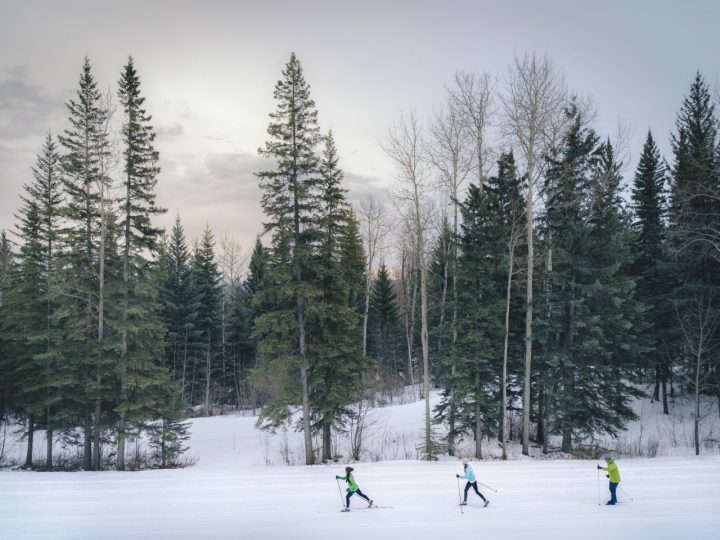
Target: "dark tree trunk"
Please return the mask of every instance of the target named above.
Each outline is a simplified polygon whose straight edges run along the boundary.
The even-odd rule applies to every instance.
[[[541,377],[538,400],[537,434],[537,443],[542,444],[545,451],[546,451],[546,446],[545,444],[546,440],[544,420],[545,409],[544,405],[545,397],[545,390],[544,377]]]
[[[572,431],[568,428],[564,428],[563,431],[562,445],[561,449],[563,453],[568,453],[568,454],[572,452]]]
[[[322,435],[322,442],[323,446],[322,457],[322,462],[325,463],[332,460],[331,439],[331,423],[326,415],[323,420]]]
[[[84,414],[84,441],[83,464],[83,470],[91,470],[92,456],[92,428],[90,411],[86,410]]]
[[[49,406],[47,409],[47,417],[46,440],[46,470],[51,471],[53,470],[53,429],[51,419],[51,410]]]
[[[24,466],[26,468],[32,468],[33,464],[33,448],[35,425],[34,420],[34,416],[30,415],[28,422],[27,447],[26,459]]]
[[[654,390],[651,399],[651,403],[660,400],[660,383],[662,378],[661,371],[661,365],[657,362],[655,369],[655,381]]]
[[[94,423],[93,442],[93,457],[92,470],[100,470],[100,424],[102,411],[101,400],[97,398],[96,402]],[[100,384],[100,379],[98,376],[98,387]]]
[[[669,415],[668,398],[667,386],[668,378],[668,370],[667,365],[663,365],[661,386],[662,392],[663,410],[663,414]]]

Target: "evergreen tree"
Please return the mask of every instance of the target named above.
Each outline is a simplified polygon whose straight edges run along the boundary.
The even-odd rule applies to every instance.
[[[370,300],[368,346],[369,356],[375,359],[380,367],[396,376],[402,372],[402,353],[400,329],[400,317],[397,302],[397,295],[385,264],[381,263],[377,277],[374,282]]]
[[[69,127],[58,138],[64,151],[61,160],[65,204],[62,211],[63,221],[59,239],[62,251],[58,263],[57,310],[55,315],[64,332],[63,347],[74,388],[68,393],[71,403],[69,407],[74,410],[84,433],[83,468],[90,469],[92,465],[93,414],[96,410],[97,394],[97,377],[110,378],[111,367],[98,347],[99,318],[100,258],[97,240],[104,237],[104,187],[107,183],[105,163],[110,152],[110,143],[107,129],[110,113],[97,88],[88,57],[85,57],[76,98],[68,101]],[[96,427],[100,418],[95,418]]]
[[[15,414],[15,403],[14,392],[15,380],[11,374],[14,367],[12,363],[15,356],[11,339],[13,316],[10,303],[14,276],[16,271],[15,266],[15,258],[11,248],[10,242],[4,229],[0,233],[0,371],[3,375],[0,379],[0,421],[7,423],[11,414]]]
[[[285,373],[285,384],[273,406],[264,410],[263,418],[276,425],[289,417],[288,405],[302,404],[306,465],[314,462],[311,434],[309,373],[310,363],[307,352],[307,306],[319,294],[313,282],[313,244],[316,233],[317,186],[319,179],[319,166],[316,148],[321,139],[314,102],[310,96],[310,88],[305,80],[300,63],[293,52],[275,88],[276,111],[270,114],[271,120],[268,129],[269,140],[259,151],[261,155],[275,159],[275,169],[257,173],[263,193],[261,203],[266,216],[265,231],[272,234],[272,261],[268,268],[272,284],[273,308],[256,320],[255,327],[264,368],[274,371],[281,368]],[[299,389],[291,374],[294,370],[299,376]]]
[[[362,355],[360,326],[364,282],[364,256],[357,224],[345,199],[345,191],[341,186],[343,175],[339,168],[334,141],[331,132],[326,138],[320,170],[320,205],[318,219],[318,259],[314,270],[321,295],[307,306],[308,322],[308,352],[311,359],[310,382],[312,407],[318,429],[322,432],[323,446],[322,459],[325,463],[331,458],[331,429],[347,412],[346,407],[360,395],[361,376],[366,364]]]
[[[498,289],[496,272],[498,261],[503,255],[490,241],[493,225],[490,192],[472,183],[469,187],[465,202],[461,205],[462,223],[460,229],[458,271],[458,347],[454,375],[445,375],[454,379],[447,385],[454,389],[454,393],[445,395],[440,407],[435,410],[442,420],[453,404],[457,408],[457,417],[455,422],[457,437],[466,432],[473,434],[475,442],[475,457],[482,458],[482,438],[495,427],[498,417],[498,404],[503,312],[504,306],[502,292]]]
[[[64,369],[64,360],[58,345],[63,334],[54,321],[56,307],[52,290],[58,250],[57,244],[62,197],[61,193],[59,156],[53,137],[48,134],[33,171],[34,181],[24,186],[23,205],[18,215],[18,235],[21,240],[17,285],[14,297],[16,310],[13,315],[14,337],[18,340],[15,377],[19,388],[18,399],[27,413],[36,419],[31,425],[45,429],[47,436],[46,469],[52,470],[53,433],[56,427],[62,428],[62,415],[59,408],[68,379]]]
[[[667,395],[667,385],[670,373],[670,364],[667,351],[675,347],[670,335],[674,326],[674,313],[669,298],[673,280],[665,247],[667,211],[665,197],[666,167],[650,131],[647,136],[636,172],[632,192],[632,206],[634,213],[632,251],[634,259],[630,270],[636,281],[638,297],[647,307],[646,319],[649,325],[647,334],[649,341],[649,360],[655,371],[655,388],[653,399],[660,400],[660,387],[662,389],[663,413],[669,414]]]
[[[429,325],[432,329],[430,337],[431,341],[431,348],[436,351],[434,357],[436,362],[447,361],[448,356],[452,356],[452,330],[453,326],[452,317],[452,294],[453,266],[452,262],[454,241],[452,231],[448,222],[445,218],[437,241],[429,267],[429,281],[428,285],[429,307],[428,317]]]
[[[214,236],[207,226],[195,252],[193,262],[193,285],[198,304],[197,315],[197,327],[199,334],[199,345],[198,356],[204,377],[205,387],[203,397],[204,408],[206,416],[211,415],[211,394],[212,382],[218,370],[216,363],[220,348],[220,331],[219,314],[221,293],[220,276],[214,252]]]
[[[500,154],[497,175],[488,178],[486,188],[490,201],[491,218],[493,222],[492,235],[488,240],[494,247],[497,254],[495,276],[497,290],[502,292],[504,307],[504,333],[500,390],[500,421],[498,436],[503,448],[503,460],[507,457],[505,443],[507,434],[506,421],[506,410],[519,395],[514,396],[514,389],[522,388],[517,377],[510,378],[510,374],[523,372],[521,361],[524,351],[524,343],[519,339],[512,339],[524,333],[525,299],[519,287],[513,287],[513,282],[522,262],[519,258],[526,228],[526,211],[523,192],[526,188],[524,180],[518,175],[513,152]]]
[[[629,405],[630,398],[640,395],[631,385],[635,357],[641,350],[638,335],[642,330],[640,323],[642,309],[634,299],[634,282],[622,273],[629,260],[628,237],[618,199],[619,166],[615,161],[612,147],[607,143],[599,146],[596,134],[585,126],[578,110],[573,106],[568,112],[568,127],[558,158],[551,160],[547,175],[549,192],[545,235],[552,236],[553,266],[546,279],[548,284],[541,302],[549,307],[546,318],[538,323],[543,346],[541,353],[549,387],[546,400],[549,432],[562,435],[562,451],[571,452],[573,441],[599,433],[617,434],[634,415]]]
[[[119,202],[122,225],[122,290],[120,332],[120,359],[117,366],[120,389],[117,468],[124,470],[125,440],[133,425],[141,425],[157,407],[159,396],[153,393],[164,386],[168,373],[155,364],[162,351],[162,330],[159,320],[158,294],[152,282],[153,260],[156,256],[162,231],[151,224],[152,217],[165,212],[155,204],[155,188],[159,172],[158,153],[154,147],[154,133],[150,116],[143,107],[145,99],[140,93],[140,81],[131,56],[120,77],[118,94],[123,113],[122,141],[123,145],[123,186]]]
[[[458,413],[456,403],[454,386],[458,357],[458,345],[456,337],[457,294],[454,281],[457,268],[454,258],[456,254],[456,241],[447,219],[443,219],[443,223],[429,267],[428,294],[429,299],[428,314],[430,333],[430,349],[437,351],[433,356],[432,372],[443,389],[444,405],[448,409],[438,420],[446,420],[448,425],[447,436],[447,447],[449,455],[454,455],[455,440],[462,433],[456,429],[455,420]]]
[[[720,260],[717,249],[720,226],[720,151],[718,147],[718,119],[708,86],[698,72],[676,120],[677,133],[672,136],[674,159],[672,174],[669,233],[669,245],[675,259],[674,272],[677,284],[673,296],[677,325],[682,336],[678,343],[680,363],[691,382],[688,386],[695,393],[695,450],[699,454],[700,393],[714,392],[720,404],[720,350],[717,346],[720,333],[718,313],[720,309]],[[698,314],[703,312],[704,324]]]
[[[148,426],[149,442],[152,457],[160,468],[164,468],[178,466],[177,460],[187,449],[185,443],[190,437],[188,430],[189,426],[187,422],[181,421],[177,408],[173,406],[156,422],[152,423]]]
[[[256,396],[256,385],[252,384],[252,373],[258,366],[256,340],[252,335],[252,331],[256,318],[263,314],[267,308],[263,301],[263,295],[262,290],[265,285],[265,279],[268,262],[268,254],[258,236],[249,262],[247,277],[236,291],[233,301],[228,338],[234,370],[237,380],[237,391],[240,395],[239,400],[241,406],[251,405],[253,409],[260,403],[264,400],[264,396]]]
[[[174,382],[179,385],[181,405],[193,397],[188,394],[188,382],[192,361],[198,353],[201,341],[198,326],[198,317],[199,301],[193,282],[191,260],[179,214],[175,221],[170,237],[167,242],[161,262],[163,270],[163,281],[160,287],[160,302],[162,306],[162,318],[165,331],[165,365],[172,375]]]

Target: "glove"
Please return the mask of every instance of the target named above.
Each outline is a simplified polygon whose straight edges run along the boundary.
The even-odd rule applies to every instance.
[[[459,478],[460,477],[459,474],[456,474],[456,478]]]
[[[603,468],[599,465],[597,465],[597,469],[600,470]]]
[[[335,480],[339,480],[339,478],[340,478],[337,474],[335,478],[337,479]]]
[[[606,478],[609,478],[609,474],[606,474]]]

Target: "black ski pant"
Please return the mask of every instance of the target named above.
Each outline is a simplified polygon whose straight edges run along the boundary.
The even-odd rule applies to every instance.
[[[360,489],[359,488],[355,491],[348,491],[346,497],[346,505],[349,509],[350,501],[350,499],[353,494],[357,493],[360,497],[364,499],[368,502],[370,502],[370,500],[366,495],[362,493]]]
[[[467,498],[469,489],[472,487],[479,497],[484,501],[486,500],[484,496],[482,495],[478,489],[477,482],[472,482],[472,483],[468,481],[464,489],[464,502],[467,502]]]

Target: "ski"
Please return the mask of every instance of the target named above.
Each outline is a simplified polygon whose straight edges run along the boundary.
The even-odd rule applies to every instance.
[[[359,510],[380,509],[390,509],[395,508],[392,506],[373,505],[369,507],[358,507],[352,510],[355,511]],[[342,512],[347,512],[352,511],[348,509],[344,509],[339,510]]]

